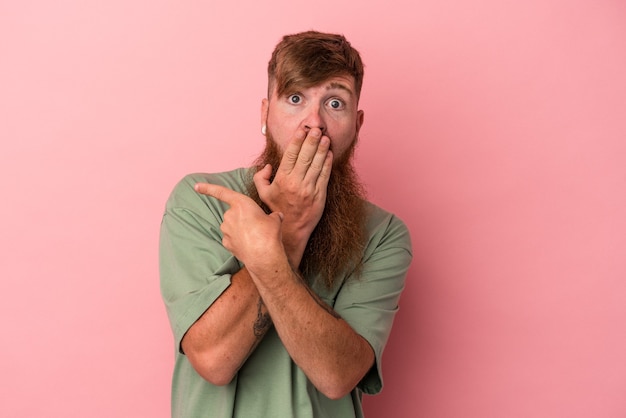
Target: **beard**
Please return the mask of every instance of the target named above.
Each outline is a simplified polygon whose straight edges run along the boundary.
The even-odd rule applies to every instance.
[[[321,218],[308,240],[299,268],[300,272],[309,283],[318,273],[328,289],[332,288],[343,275],[351,274],[357,277],[361,274],[363,253],[367,241],[366,222],[367,215],[364,189],[353,166],[353,159],[356,143],[356,136],[348,150],[334,159],[327,189],[327,195],[324,210]],[[265,149],[255,162],[255,173],[269,163],[272,168],[272,182],[281,161],[282,153],[269,132],[267,132]],[[251,177],[247,184],[248,193],[267,213],[271,212],[268,207],[260,198]]]

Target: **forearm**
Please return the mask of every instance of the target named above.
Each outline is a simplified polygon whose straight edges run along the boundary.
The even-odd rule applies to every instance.
[[[193,325],[182,340],[182,348],[193,366],[199,374],[212,383],[220,385],[229,383],[242,365],[260,342],[272,323],[269,313],[246,267],[244,267],[232,276],[230,285]],[[283,241],[288,241],[294,245],[283,244],[291,250],[284,250],[290,261],[297,268],[304,250],[301,239],[295,233],[283,235]]]
[[[193,325],[184,336],[181,344],[184,351],[195,370],[204,378],[214,384],[221,385],[229,383],[271,326],[271,320],[267,310],[247,270],[244,268],[232,276],[230,285]]]
[[[317,388],[329,398],[339,398],[350,392],[374,363],[374,353],[367,341],[356,333],[344,320],[340,318],[314,294],[295,272],[296,260],[288,243],[294,236],[291,230],[294,225],[300,225],[297,229],[304,232],[312,230],[311,226],[317,223],[315,217],[304,214],[299,217],[307,222],[295,222],[282,210],[268,215],[250,198],[220,186],[208,184],[196,184],[196,190],[224,201],[230,206],[221,225],[223,246],[246,265],[247,270],[258,293],[251,292],[255,296],[259,295],[265,304],[281,340],[292,358]],[[236,304],[250,305],[255,298],[243,300],[238,300]],[[236,358],[241,362],[248,357],[240,352]],[[299,243],[305,244],[308,239],[308,234],[304,240],[296,237]],[[319,214],[319,207],[311,208],[314,214]],[[251,319],[253,311],[245,310]],[[253,349],[255,345],[246,344],[246,348]],[[214,338],[222,335],[211,334]],[[233,315],[232,311],[224,315]],[[228,351],[224,354],[232,356]]]
[[[284,268],[276,271],[277,277],[268,281],[258,280],[252,272],[252,276],[263,299],[267,306],[278,334],[290,355],[315,386],[329,398],[339,398],[350,392],[364,376],[374,363],[374,353],[367,341],[353,330],[336,312],[317,296],[299,276],[292,271]]]
[[[293,270],[297,271],[303,256],[309,238],[311,234],[311,231],[304,230],[291,227],[288,222],[283,221],[282,228],[282,240],[285,253]]]

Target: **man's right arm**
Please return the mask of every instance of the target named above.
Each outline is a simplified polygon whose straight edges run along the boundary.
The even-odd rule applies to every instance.
[[[232,276],[231,284],[190,328],[181,341],[181,347],[196,371],[206,380],[217,385],[224,385],[229,383],[259,343],[272,324],[269,313],[245,266]],[[267,166],[255,176],[255,184],[264,198],[272,200],[272,210],[280,210],[283,215],[282,241],[292,268],[297,269],[309,237],[320,218],[325,204],[327,186],[332,164],[332,154],[329,150],[330,143],[327,137],[323,137],[320,130],[311,133],[299,132],[286,150],[273,183],[268,182],[272,167]]]
[[[229,383],[271,326],[271,320],[258,292],[245,267],[232,276],[230,285],[222,294],[191,327],[182,339],[181,346],[193,367],[204,379],[216,385],[224,385]]]

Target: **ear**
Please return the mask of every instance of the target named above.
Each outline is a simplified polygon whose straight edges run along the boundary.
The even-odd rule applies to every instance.
[[[364,121],[364,111],[362,110],[358,110],[357,114],[356,123],[356,130],[357,138],[361,128]]]
[[[269,102],[267,98],[263,98],[265,99],[262,99],[261,112],[261,126],[263,126],[267,124],[267,120],[269,108]]]

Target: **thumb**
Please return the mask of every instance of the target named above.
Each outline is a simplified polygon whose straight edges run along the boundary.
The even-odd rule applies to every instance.
[[[254,174],[253,179],[255,185],[258,189],[262,187],[266,187],[270,185],[270,180],[272,172],[272,167],[270,164],[266,164],[261,170]]]
[[[283,223],[282,222],[284,218],[284,214],[281,212],[272,212],[269,216],[274,218],[278,218],[279,222]]]

